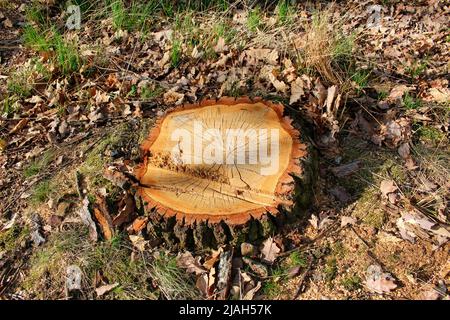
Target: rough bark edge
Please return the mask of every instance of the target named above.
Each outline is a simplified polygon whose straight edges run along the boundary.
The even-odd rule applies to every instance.
[[[216,100],[203,100],[195,104],[186,104],[167,110],[164,116],[157,120],[148,137],[141,146],[143,161],[135,170],[136,177],[140,180],[145,174],[147,166],[148,156],[148,151],[159,135],[162,124],[168,115],[174,112],[199,108],[218,104],[227,105],[234,105],[244,103],[249,104],[262,103],[274,110],[279,118],[282,128],[290,134],[293,140],[291,154],[289,164],[281,176],[275,189],[275,194],[279,197],[289,195],[294,191],[295,185],[293,175],[301,176],[303,172],[303,168],[300,164],[301,159],[305,159],[308,154],[306,145],[300,142],[300,132],[292,126],[292,119],[283,116],[284,108],[283,104],[266,101],[259,97],[254,98],[244,97],[239,98],[223,97]],[[175,211],[144,195],[142,191],[143,188],[139,188],[138,193],[143,198],[146,203],[146,207],[150,209],[155,209],[158,214],[167,218],[174,218],[178,221],[183,221],[183,225],[187,225],[192,226],[204,223],[209,224],[217,224],[223,222],[228,225],[233,226],[243,226],[248,224],[252,220],[258,220],[267,215],[275,217],[280,214],[279,206],[282,202],[275,202],[271,207],[262,207],[226,216],[220,215],[190,214]]]

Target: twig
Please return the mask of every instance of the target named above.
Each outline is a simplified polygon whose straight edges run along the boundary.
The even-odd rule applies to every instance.
[[[298,285],[298,288],[292,300],[296,300],[299,296],[304,290],[305,288],[304,283],[306,278],[310,271],[312,267],[313,262],[313,258],[310,258],[309,261],[307,269],[305,271],[302,276]]]

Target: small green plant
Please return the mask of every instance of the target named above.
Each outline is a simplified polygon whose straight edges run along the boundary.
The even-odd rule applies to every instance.
[[[282,287],[280,283],[280,281],[284,278],[285,274],[285,270],[284,269],[280,267],[275,267],[277,268],[272,269],[270,279],[269,279],[263,283],[262,290],[264,294],[265,295],[269,298],[274,298],[282,293]]]
[[[355,46],[355,35],[345,35],[341,32],[336,32],[334,40],[332,46],[333,46],[332,51],[332,55],[334,63],[341,68],[345,70],[348,69],[351,63],[352,54]]]
[[[26,21],[34,23],[38,25],[42,25],[42,24],[46,23],[46,16],[44,12],[44,9],[42,5],[39,1],[34,0],[31,4],[26,7],[25,12]]]
[[[140,95],[141,99],[145,101],[150,100],[159,96],[163,91],[164,90],[160,87],[156,87],[152,88],[151,86],[146,86],[141,88],[141,93]]]
[[[197,25],[192,12],[183,12],[176,15],[174,28],[177,34],[181,34],[185,44],[193,47],[200,43],[199,36],[200,32]]]
[[[9,229],[0,232],[0,252],[6,250],[4,251],[16,250],[20,246],[21,242],[25,240],[29,235],[29,231],[27,227],[23,227],[16,223]]]
[[[181,12],[176,15],[174,25],[174,29],[180,32],[187,33],[191,33],[196,26],[196,24],[193,16],[193,12]]]
[[[281,2],[280,0],[276,8],[277,16],[278,20],[280,24],[288,24],[292,22],[293,13],[293,9],[290,4],[288,0],[282,0]]]
[[[428,60],[423,60],[414,62],[411,66],[406,68],[406,72],[409,74],[412,79],[416,79],[420,77],[426,70],[427,69],[429,64]]]
[[[0,102],[1,105],[2,103],[2,116],[7,118],[13,115],[17,110],[17,98],[8,95],[8,96],[4,98],[4,100]]]
[[[61,298],[65,293],[60,289],[64,287],[65,277],[61,277],[61,271],[74,264],[80,267],[83,273],[82,280],[82,288],[91,289],[91,281],[99,271],[112,283],[117,282],[121,285],[107,295],[119,299],[157,299],[149,282],[159,278],[151,274],[150,261],[139,255],[134,259],[130,259],[130,243],[120,234],[109,241],[94,243],[90,241],[88,229],[80,223],[61,231],[56,231],[49,236],[46,243],[38,250],[33,253],[30,259],[30,269],[23,283],[25,289],[41,298]],[[181,275],[180,282],[173,282],[173,286],[184,286],[187,296],[180,295],[179,298],[200,298],[194,295],[196,288],[192,286],[188,287],[185,280],[187,275],[177,268]],[[41,290],[43,281],[47,282],[47,290]]]
[[[214,39],[216,42],[219,38],[223,38],[225,41],[225,43],[231,43],[235,38],[237,34],[237,31],[229,25],[223,22],[219,22],[214,25],[213,30],[213,31],[215,35]]]
[[[78,71],[81,66],[82,62],[78,50],[77,44],[73,41],[64,40],[63,36],[56,32],[55,31],[54,40],[54,47],[56,58],[57,65],[59,66],[63,74],[69,74]]]
[[[381,91],[377,93],[378,97],[378,100],[381,101],[386,99],[389,95],[389,93],[385,91]]]
[[[25,44],[34,50],[39,51],[45,51],[47,52],[51,51],[54,53],[53,58],[62,73],[66,75],[78,71],[82,64],[82,60],[80,56],[77,44],[75,40],[68,40],[53,27],[47,30],[38,29],[30,25],[27,25],[24,30],[23,37]]]
[[[340,258],[344,257],[346,250],[342,241],[338,241],[332,244],[334,245],[331,246],[331,250],[334,256]]]
[[[176,11],[175,11],[173,3],[170,1],[162,1],[160,2],[161,8],[164,14],[168,17],[174,17]]]
[[[46,201],[51,192],[50,183],[48,180],[45,180],[41,182],[34,188],[33,193],[31,199],[34,204],[38,204]]]
[[[341,281],[341,285],[347,290],[350,291],[354,291],[361,288],[361,278],[356,275],[352,275],[352,276],[347,277]]]
[[[442,133],[439,129],[429,126],[421,126],[417,129],[417,133],[421,141],[434,146],[438,145],[442,140],[446,137],[444,133]]]
[[[47,150],[40,158],[33,161],[25,168],[23,173],[24,177],[31,177],[39,173],[44,169],[50,164],[54,157],[53,151],[51,150]]]
[[[128,92],[126,97],[128,98],[131,97],[135,97],[137,93],[137,87],[136,85],[132,85],[129,92]]]
[[[0,8],[5,9],[14,9],[15,7],[15,3],[11,2],[7,0],[0,0]]]
[[[25,26],[25,27],[23,31],[23,40],[26,45],[32,49],[36,51],[49,51],[51,47],[51,45],[49,41],[46,36],[46,33],[41,30],[30,25]]]
[[[126,5],[123,0],[116,0],[110,4],[110,10],[111,8],[113,27],[116,29],[125,29],[131,31],[135,31],[139,30],[145,32],[146,30],[146,23],[155,12],[158,7],[158,1],[154,0],[146,1],[145,2],[139,1],[131,1],[131,4]]]
[[[274,298],[280,294],[281,294],[282,290],[282,289],[278,283],[277,284],[274,280],[270,280],[263,283],[263,285],[262,290],[264,294],[265,295],[269,298]]]
[[[420,100],[415,98],[407,92],[404,96],[403,99],[403,104],[405,108],[410,110],[420,108],[422,104]]]
[[[8,79],[7,86],[8,93],[9,92],[25,98],[31,95],[31,92],[32,88],[31,84],[25,81],[28,78],[10,78],[12,79]]]
[[[121,29],[125,27],[126,21],[126,15],[127,17],[125,6],[122,0],[117,0],[113,2],[112,2],[110,6],[111,7],[112,17],[112,23],[114,28],[117,29]]]
[[[33,58],[31,62],[31,64],[34,66],[34,70],[37,72],[38,76],[39,77],[45,81],[48,81],[51,77],[51,73],[47,67],[47,66],[42,63],[41,61],[36,58]]]
[[[311,74],[319,74],[327,83],[341,85],[346,84],[342,90],[345,91],[352,89],[352,86],[347,85],[350,76],[348,74],[354,63],[353,52],[355,36],[345,34],[341,22],[333,22],[331,10],[322,10],[314,13],[311,20],[304,25],[306,39],[299,52],[298,63],[302,70],[307,71]]]
[[[367,88],[369,81],[370,71],[366,70],[357,70],[351,77],[351,79],[355,85],[358,93],[362,93],[363,92],[365,88]]]
[[[250,31],[254,32],[259,28],[262,26],[262,19],[261,10],[259,7],[255,7],[248,12],[247,22],[247,26]]]
[[[289,256],[289,265],[294,266],[299,266],[303,268],[307,267],[308,263],[306,257],[298,251],[293,251]]]
[[[329,257],[326,261],[324,272],[325,276],[325,280],[329,283],[337,276],[337,271],[338,273],[336,258],[332,257]]]
[[[213,0],[211,1],[206,1],[210,3],[208,3],[208,8],[211,8],[217,11],[224,11],[228,10],[229,6],[229,1],[227,0]]]
[[[241,90],[240,82],[237,80],[235,80],[228,84],[228,85],[225,90],[226,95],[237,98],[237,97],[242,96],[243,92],[242,88]]]
[[[110,242],[111,246],[115,249],[120,249],[124,244],[125,235],[122,233],[118,233],[111,238],[109,242]]]
[[[172,67],[177,67],[179,64],[181,60],[182,50],[182,42],[179,40],[175,39],[174,41],[173,39],[172,48],[170,54],[170,59]]]

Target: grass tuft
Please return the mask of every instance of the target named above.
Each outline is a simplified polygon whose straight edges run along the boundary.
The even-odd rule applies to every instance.
[[[80,54],[79,56],[77,45],[75,41],[68,41],[63,38],[63,36],[58,33],[55,33],[54,43],[54,47],[56,55],[56,61],[63,74],[69,74],[78,71],[82,64]]]
[[[357,93],[360,94],[368,87],[369,81],[370,71],[368,70],[358,70],[352,75],[351,75],[350,79],[352,80],[355,85]]]
[[[428,60],[424,59],[424,60],[417,61],[415,62],[410,66],[405,69],[406,73],[409,74],[412,79],[417,79],[422,76],[428,67],[429,63]]]
[[[123,234],[118,235],[109,241],[94,243],[90,240],[87,228],[82,225],[73,225],[68,229],[52,233],[47,242],[39,250],[34,252],[31,260],[29,272],[23,283],[24,289],[38,299],[59,298],[65,298],[65,273],[68,266],[76,264],[82,271],[82,288],[86,298],[91,299],[95,298],[93,283],[96,275],[100,274],[111,283],[119,283],[119,286],[110,293],[101,298],[106,299],[158,299],[157,291],[152,284],[156,282],[159,289],[167,299],[199,299],[200,296],[192,281],[184,271],[178,268],[174,257],[164,254],[153,257],[145,252],[137,253],[132,259],[131,250],[132,246]]]
[[[293,19],[294,12],[294,8],[291,6],[290,1],[286,0],[280,0],[276,8],[276,12],[278,21],[281,25],[292,23]]]
[[[350,291],[354,291],[359,289],[362,287],[361,282],[362,282],[361,278],[356,275],[352,275],[345,278],[341,281],[341,285],[347,290]]]
[[[165,253],[161,252],[156,255],[155,259],[151,264],[151,273],[153,278],[157,283],[159,289],[163,294],[165,298],[170,300],[191,299],[198,299],[201,295],[195,287],[195,285],[190,277],[188,277],[186,273],[177,266],[176,258]]]
[[[314,13],[311,21],[305,25],[305,29],[306,39],[300,51],[300,65],[306,70],[311,70],[320,75],[327,83],[340,85],[344,83],[348,77],[347,72],[350,68],[352,61],[352,54],[354,46],[354,37],[345,35],[342,30],[340,23],[331,21],[331,13],[328,9]]]
[[[0,232],[0,252],[5,251],[12,251],[17,249],[21,244],[25,240],[26,240],[29,235],[29,231],[27,227],[23,227],[16,223],[10,229]]]
[[[29,25],[25,27],[23,34],[24,43],[33,50],[45,52],[53,52],[53,59],[56,65],[65,76],[79,70],[82,65],[82,60],[79,53],[77,41],[74,39],[69,39],[58,32],[54,27],[47,30],[42,29]]]
[[[247,22],[247,26],[250,31],[255,32],[263,25],[261,9],[259,7],[255,7],[248,12]]]
[[[111,9],[113,27],[117,30],[122,29],[130,31],[137,31],[139,30],[145,32],[148,27],[147,23],[155,13],[159,5],[159,1],[153,0],[143,2],[139,1],[124,2],[123,0],[114,0],[110,5],[110,11]]]
[[[404,96],[403,99],[403,104],[406,109],[411,110],[420,108],[422,105],[421,101],[420,100],[415,98],[407,92]]]
[[[173,40],[171,51],[170,54],[170,59],[172,67],[177,67],[181,61],[182,51],[182,43],[180,40],[176,39]]]
[[[34,188],[33,193],[31,199],[32,203],[37,204],[41,203],[46,201],[51,192],[51,188],[49,180],[45,180],[41,182]]]
[[[47,168],[53,159],[53,151],[49,150],[43,154],[40,158],[33,161],[24,169],[23,173],[24,177],[28,178],[38,174],[44,169]]]

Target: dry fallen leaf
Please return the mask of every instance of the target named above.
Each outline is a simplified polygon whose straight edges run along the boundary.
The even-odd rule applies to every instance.
[[[204,267],[203,267],[199,261],[201,257],[194,258],[190,252],[188,251],[187,251],[183,253],[179,253],[177,257],[177,265],[181,268],[185,269],[189,273],[193,273],[197,275],[208,272],[207,271]]]
[[[99,287],[95,289],[95,291],[98,297],[100,297],[110,292],[119,286],[119,283],[112,283],[114,284],[104,285]]]
[[[409,144],[410,143],[406,142],[402,144],[401,144],[398,149],[398,153],[402,158],[403,159],[408,159],[410,156],[410,149]]]
[[[258,281],[255,287],[254,287],[246,292],[243,297],[242,300],[251,300],[253,299],[255,294],[261,287],[262,286],[260,281]]]
[[[262,245],[261,253],[263,261],[269,264],[273,264],[281,250],[280,249],[274,241],[275,240],[271,237],[270,237],[264,241]]]
[[[392,102],[396,102],[403,97],[404,93],[409,91],[411,89],[405,85],[398,85],[393,88],[392,89],[388,97],[388,100]]]
[[[226,45],[225,40],[223,37],[220,37],[217,42],[216,46],[214,47],[214,51],[217,53],[221,53],[227,50],[228,50],[228,46]]]
[[[356,219],[352,217],[348,216],[342,216],[341,219],[341,227],[344,227],[348,225],[354,225],[356,223]]]
[[[0,230],[1,231],[5,231],[10,229],[14,226],[17,216],[17,212],[16,212],[7,223],[6,222]]]
[[[380,190],[383,196],[386,197],[387,197],[389,193],[391,193],[395,192],[398,188],[392,180],[383,180],[380,185]]]
[[[162,97],[164,98],[164,102],[168,104],[174,104],[178,105],[182,103],[184,98],[184,94],[179,93],[174,90],[176,89],[172,89],[163,94],[165,95]]]
[[[402,213],[401,212],[401,216],[405,222],[410,224],[419,226],[420,228],[429,232],[435,235],[450,239],[450,228],[445,224],[434,221],[426,215],[421,212],[417,210],[410,210]]]
[[[366,285],[368,289],[379,294],[388,293],[398,287],[397,286],[394,281],[395,281],[390,274],[383,271],[379,265],[370,265],[366,272]]]
[[[415,243],[416,234],[408,228],[406,224],[404,219],[400,217],[396,221],[397,228],[399,229],[400,234],[403,239],[408,241],[412,243]]]
[[[287,91],[288,87],[283,81],[279,81],[272,73],[271,75],[270,73],[269,78],[272,84],[278,92],[280,92],[284,93]]]
[[[210,270],[219,259],[220,255],[223,251],[222,247],[221,249],[220,247],[219,250],[212,250],[212,252],[209,258],[207,258],[203,264],[204,267],[208,270]]]
[[[209,295],[209,277],[207,273],[202,273],[204,274],[199,275],[196,280],[196,288],[202,293],[204,297],[208,297]]]
[[[6,140],[0,138],[0,151],[4,151],[6,148],[7,144]]]
[[[336,187],[330,188],[330,194],[334,196],[340,202],[344,204],[350,201],[351,197],[344,187],[338,186],[334,186]]]
[[[260,48],[254,49],[256,48],[252,48],[245,51],[244,52],[245,55],[249,64],[251,65],[255,65],[256,64],[260,61],[264,61],[271,65],[277,65],[278,63],[278,51],[269,49]]]
[[[450,100],[450,89],[448,88],[430,88],[428,92],[428,93],[431,98],[432,99],[427,99],[433,101],[440,103],[448,103]]]
[[[13,26],[13,25],[10,19],[6,18],[8,19],[6,19],[3,21],[3,25],[7,28],[12,28]]]
[[[323,212],[319,213],[319,216],[312,214],[310,219],[308,220],[313,227],[317,230],[321,230],[324,229],[332,223],[333,221],[330,217],[328,212]]]
[[[148,243],[142,236],[134,235],[129,235],[130,240],[133,246],[139,250],[140,251],[145,251],[147,243]]]
[[[303,89],[304,85],[303,81],[299,76],[291,85],[291,95],[290,99],[289,104],[292,104],[296,102],[304,95],[304,91]]]
[[[256,274],[261,277],[267,277],[269,273],[267,266],[261,263],[247,257],[242,257],[242,261]]]

